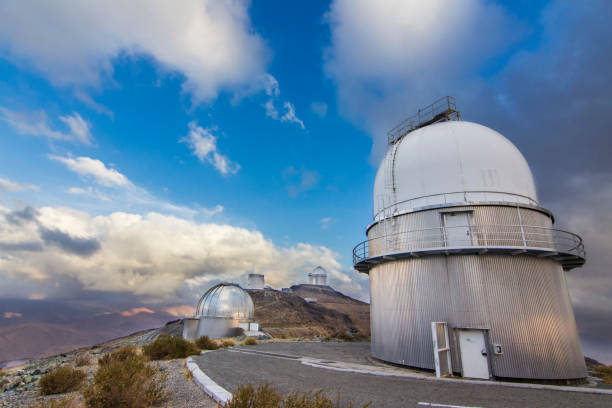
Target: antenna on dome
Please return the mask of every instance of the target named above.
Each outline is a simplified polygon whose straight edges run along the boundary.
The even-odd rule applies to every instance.
[[[461,120],[460,114],[456,107],[455,97],[450,96],[446,96],[435,101],[429,105],[418,110],[416,114],[404,120],[388,132],[388,141],[389,145],[393,145],[406,135],[415,130],[438,122],[456,120]]]

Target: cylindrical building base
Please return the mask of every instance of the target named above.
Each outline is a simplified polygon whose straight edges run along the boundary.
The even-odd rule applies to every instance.
[[[564,273],[560,264],[554,260],[522,255],[443,255],[392,261],[373,266],[370,273],[372,356],[393,363],[434,370],[434,356],[431,322],[448,322],[453,371],[462,372],[461,354],[459,348],[459,331],[470,329],[482,330],[486,338],[487,356],[492,377],[551,380],[585,378],[586,368]]]

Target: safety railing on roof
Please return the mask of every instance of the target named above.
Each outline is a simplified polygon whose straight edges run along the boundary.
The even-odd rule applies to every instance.
[[[416,114],[403,121],[388,132],[388,143],[393,144],[410,132],[419,128],[444,120],[460,120],[460,115],[456,107],[455,97],[450,96],[446,96],[435,101],[431,104],[418,110]]]
[[[570,232],[545,227],[521,225],[471,225],[463,226],[443,227],[406,231],[373,238],[362,242],[355,246],[353,252],[353,261],[355,265],[367,259],[388,254],[407,252],[425,252],[429,250],[462,249],[478,248],[485,249],[489,248],[528,249],[544,250],[553,253],[563,253],[585,259],[585,252],[583,242],[580,236]]]

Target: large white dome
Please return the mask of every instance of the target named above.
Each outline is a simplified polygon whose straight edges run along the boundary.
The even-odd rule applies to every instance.
[[[374,217],[376,221],[391,215],[429,206],[469,202],[507,202],[537,205],[536,190],[532,174],[525,159],[518,149],[507,139],[499,133],[482,125],[463,121],[448,121],[427,126],[411,132],[389,149],[378,170],[374,186]]]

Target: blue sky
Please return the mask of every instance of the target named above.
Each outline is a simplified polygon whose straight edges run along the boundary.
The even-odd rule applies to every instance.
[[[321,1],[290,3],[281,1],[235,2],[189,1],[180,3],[148,2],[88,4],[65,0],[52,3],[6,1],[0,7],[0,208],[7,221],[0,232],[4,244],[0,269],[0,297],[67,300],[99,299],[101,307],[117,308],[141,305],[190,305],[203,287],[218,279],[239,280],[249,269],[264,273],[278,286],[299,282],[318,263],[329,269],[336,286],[355,296],[367,299],[367,278],[351,269],[351,248],[362,240],[372,214],[371,192],[377,165],[385,150],[385,131],[420,107],[447,93],[455,96],[464,118],[493,127],[514,142],[527,158],[535,174],[542,205],[555,211],[560,224],[584,235],[591,258],[580,277],[568,277],[583,339],[599,350],[612,326],[594,331],[612,307],[611,259],[606,226],[612,226],[606,210],[612,202],[609,130],[610,31],[603,17],[611,12],[608,2],[518,1],[411,2]],[[124,300],[112,305],[103,303],[109,293]],[[39,236],[40,231],[56,231],[55,240]],[[135,248],[130,254],[115,250],[109,259],[111,248]]]

